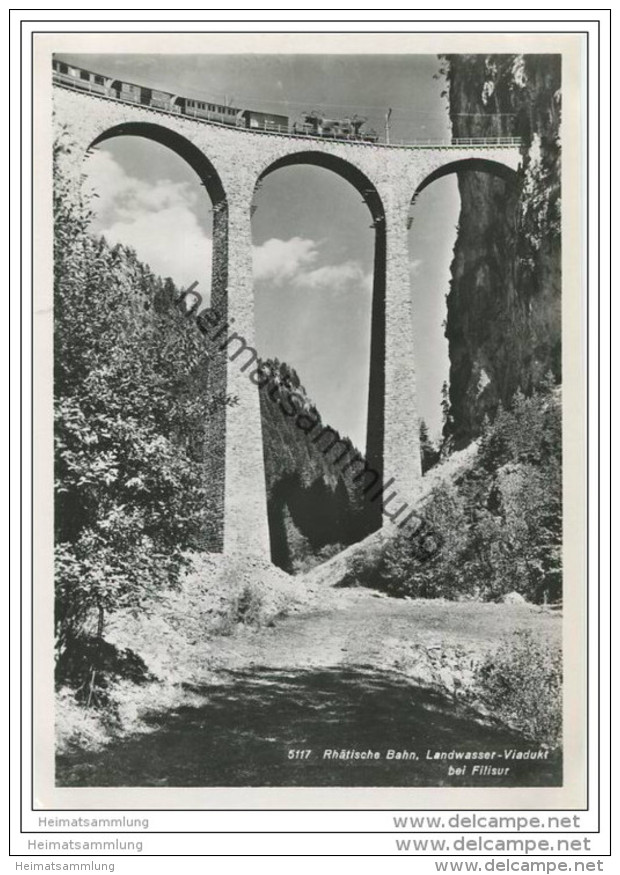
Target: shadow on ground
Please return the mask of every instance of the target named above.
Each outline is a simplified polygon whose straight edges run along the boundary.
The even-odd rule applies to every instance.
[[[537,745],[501,728],[482,725],[454,702],[438,694],[415,687],[400,674],[355,668],[351,669],[272,670],[255,668],[250,672],[229,672],[224,684],[197,688],[209,701],[199,708],[183,708],[152,719],[150,733],[115,742],[99,752],[80,751],[57,758],[57,786],[368,786],[557,786],[561,784],[560,757],[533,761],[504,759],[506,750],[538,751]],[[511,770],[502,776],[471,772],[476,761],[468,761],[466,774],[448,773],[458,761],[427,759],[427,752],[496,751],[495,758],[477,764]],[[327,759],[325,750],[379,751],[380,759]],[[388,750],[415,752],[417,759],[388,759]],[[311,750],[309,758],[288,758],[295,751]]]

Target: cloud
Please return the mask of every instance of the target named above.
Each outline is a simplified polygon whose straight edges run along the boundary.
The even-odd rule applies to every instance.
[[[352,283],[361,284],[366,283],[368,276],[357,261],[350,260],[337,265],[325,265],[308,272],[302,273],[297,279],[297,285],[313,289],[321,287],[341,288]]]
[[[415,258],[414,259],[410,259],[409,263],[409,267],[410,275],[414,276],[418,273],[420,268],[423,263],[423,259]]]
[[[84,166],[86,178],[85,187],[87,191],[95,193],[96,200],[93,206],[99,219],[112,208],[117,196],[127,189],[130,184],[130,178],[110,154],[101,150],[97,150],[89,157]]]
[[[372,289],[372,276],[366,272],[358,261],[350,260],[337,264],[316,265],[321,257],[320,243],[309,239],[294,237],[287,240],[272,238],[253,250],[254,277],[256,281],[269,281],[273,284],[281,286],[286,284],[293,288],[315,290],[323,289],[336,290],[345,290],[350,287]]]
[[[287,241],[272,237],[260,246],[254,247],[253,256],[254,279],[261,281],[270,281],[279,284],[299,276],[305,272],[307,267],[315,262],[319,256],[318,246],[315,241],[294,236]]]
[[[134,248],[140,259],[148,263],[152,270],[159,275],[172,277],[179,286],[186,287],[196,281],[200,284],[198,289],[206,300],[208,298],[212,256],[212,242],[199,225],[195,216],[185,206],[177,206],[135,216],[130,221],[118,221],[103,230],[103,234],[110,244],[120,243]]]
[[[92,155],[86,167],[87,182],[98,194],[95,204],[96,216],[93,229],[113,245],[119,243],[134,248],[139,258],[148,264],[154,272],[163,276],[171,276],[176,283],[182,287],[198,280],[199,288],[206,300],[209,294],[212,254],[212,241],[199,224],[196,212],[197,194],[187,182],[176,183],[166,179],[148,182],[128,174],[109,153],[99,150]]]
[[[198,193],[187,182],[174,182],[168,179],[147,181],[128,174],[112,155],[104,150],[96,150],[87,163],[87,185],[99,193],[95,203],[96,215],[92,230],[103,235],[112,246],[118,243],[134,248],[140,259],[148,264],[155,273],[171,277],[182,288],[196,281],[206,303],[209,297],[212,255],[212,241],[198,221],[197,208]],[[296,236],[288,239],[271,238],[253,249],[253,274],[255,282],[268,282],[277,287],[318,292],[323,291],[346,293],[372,290],[372,273],[366,272],[359,261],[349,259],[337,264],[325,264],[321,243],[308,238]]]
[[[148,181],[129,175],[109,152],[98,150],[89,158],[85,167],[88,183],[97,194],[96,210],[100,220],[104,221],[103,214],[113,210],[115,214],[130,220],[136,213],[169,208],[176,206],[194,207],[197,200],[197,194],[188,182],[173,182],[168,179]]]

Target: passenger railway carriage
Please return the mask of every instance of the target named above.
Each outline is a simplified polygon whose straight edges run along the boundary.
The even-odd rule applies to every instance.
[[[59,85],[96,94],[110,98],[182,115],[212,123],[229,125],[250,130],[365,142],[377,142],[378,138],[374,131],[363,132],[365,120],[355,116],[343,119],[326,119],[317,112],[303,114],[301,121],[291,124],[288,116],[209,102],[166,92],[107,77],[61,61],[52,59],[53,79]]]
[[[109,90],[113,80],[109,79],[101,75],[90,72],[59,61],[53,60],[52,64],[53,70],[53,79],[60,84],[75,88],[105,95],[109,95]]]
[[[206,122],[233,126],[253,131],[308,137],[316,137],[361,143],[378,143],[379,137],[373,129],[365,129],[366,119],[357,115],[336,119],[327,118],[319,111],[304,112],[299,119],[291,122],[288,116],[249,109],[217,104],[209,101],[149,88],[98,74],[53,58],[53,82],[64,87],[85,91],[108,98],[145,106],[158,110],[178,114]],[[521,146],[521,139],[516,137],[453,138],[450,142],[454,146],[492,145]],[[419,140],[417,145],[437,145],[428,140],[421,144]]]

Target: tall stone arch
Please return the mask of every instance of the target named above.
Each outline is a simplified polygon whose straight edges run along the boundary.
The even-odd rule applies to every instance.
[[[437,167],[425,176],[417,186],[413,195],[412,202],[427,187],[436,180],[448,175],[466,172],[484,172],[499,177],[512,184],[516,185],[518,181],[518,172],[506,164],[499,161],[481,157],[469,157],[446,162]]]
[[[448,339],[450,367],[450,400],[452,412],[458,424],[450,423],[446,434],[457,448],[465,446],[474,434],[470,430],[468,439],[463,433],[463,411],[472,411],[472,422],[477,415],[481,423],[484,415],[474,412],[479,401],[483,405],[488,402],[487,387],[494,391],[492,382],[503,383],[505,377],[501,367],[494,366],[502,356],[488,356],[488,350],[474,350],[476,343],[474,338],[483,334],[490,324],[494,326],[489,335],[495,331],[505,339],[498,341],[500,347],[505,345],[520,328],[511,325],[503,332],[499,326],[504,320],[510,304],[502,300],[501,294],[486,296],[486,301],[479,300],[477,295],[465,302],[455,299],[452,282],[448,297],[448,313],[445,325],[445,335]],[[518,225],[520,216],[514,211],[522,178],[519,169],[495,159],[477,156],[448,161],[436,167],[417,184],[411,200],[412,207],[421,193],[437,180],[450,175],[457,177],[460,190],[482,174],[496,181],[485,183],[482,195],[478,195],[477,212],[468,227],[460,224],[451,267],[453,275],[458,272],[464,253],[475,262],[475,283],[479,286],[493,288],[493,283],[488,274],[488,261],[499,260],[505,263],[504,253],[497,251],[491,235],[472,237],[472,232],[477,229],[485,210],[493,208],[497,190],[512,192],[513,205],[505,210],[505,223]],[[467,373],[470,353],[476,363],[476,367]],[[410,213],[410,221],[414,219],[415,213]]]
[[[378,482],[382,482],[384,466],[385,404],[385,350],[386,236],[385,211],[377,187],[359,167],[342,157],[320,151],[308,149],[288,153],[271,162],[260,173],[257,180],[257,186],[267,177],[282,168],[303,165],[319,167],[334,173],[354,187],[368,207],[375,233],[372,300],[371,311],[370,366],[369,374],[367,423],[365,455],[368,464],[377,475]],[[374,528],[380,528],[382,503],[379,499],[369,505],[368,520]],[[361,465],[351,467],[351,477],[361,473]]]

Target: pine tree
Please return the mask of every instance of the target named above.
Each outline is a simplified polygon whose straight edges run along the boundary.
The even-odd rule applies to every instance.
[[[419,427],[420,453],[421,453],[422,471],[424,473],[435,465],[439,460],[440,454],[438,449],[430,438],[428,427],[425,421],[421,417]]]
[[[441,394],[441,400],[442,420],[444,435],[451,422],[451,408],[449,396],[449,386],[447,381],[444,381],[442,385]]]

